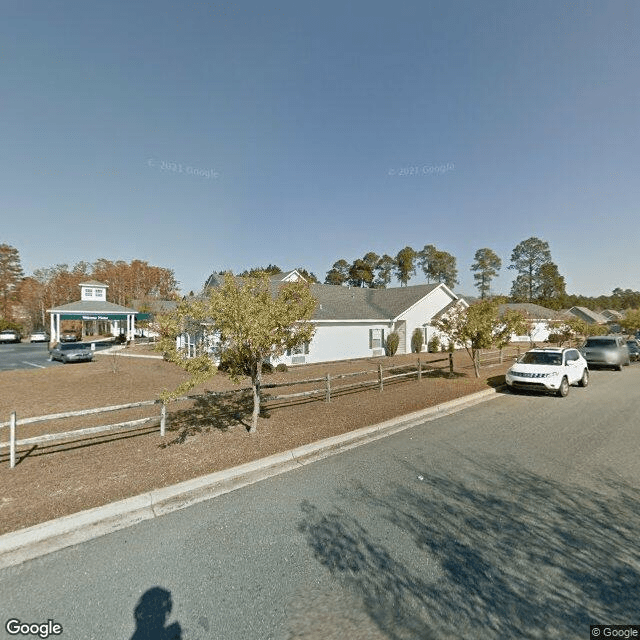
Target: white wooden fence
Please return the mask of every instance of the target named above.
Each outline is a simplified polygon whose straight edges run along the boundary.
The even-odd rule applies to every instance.
[[[18,419],[16,412],[12,412],[8,422],[0,423],[0,432],[5,428],[9,429],[9,442],[0,442],[0,450],[8,447],[10,469],[16,466],[16,447],[60,442],[82,436],[89,436],[153,424],[159,424],[160,436],[164,437],[166,432],[167,412],[167,404],[160,399],[139,402]],[[368,370],[336,375],[327,374],[323,377],[279,383],[261,385],[261,390],[301,385],[320,384],[319,388],[301,392],[282,395],[263,395],[264,403],[316,396],[324,396],[325,402],[330,402],[332,396],[359,389],[378,388],[382,393],[385,382],[411,377],[421,380],[422,375],[437,370],[430,365],[440,362],[448,362],[449,372],[453,372],[453,361],[450,353],[447,357],[422,363],[420,358],[415,366],[406,364],[383,368],[380,363],[377,368]],[[132,420],[56,433],[51,433],[17,440],[18,427],[54,420],[86,416],[150,406],[160,405],[159,415]],[[234,390],[219,392],[206,392],[206,398],[221,397],[250,391],[249,387]],[[368,380],[356,383],[335,385],[336,381],[357,376],[369,376]],[[186,396],[171,400],[175,402],[193,400],[203,396]],[[402,371],[385,376],[384,372],[395,371]],[[423,368],[428,364],[431,368]]]

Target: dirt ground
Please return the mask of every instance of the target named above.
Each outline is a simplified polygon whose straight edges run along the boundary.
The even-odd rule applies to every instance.
[[[333,381],[331,402],[324,401],[324,395],[287,401],[268,400],[256,434],[246,433],[252,406],[249,392],[221,398],[204,394],[195,400],[168,405],[167,433],[162,439],[157,425],[67,440],[63,443],[24,446],[18,450],[16,467],[10,470],[8,447],[0,448],[0,534],[5,533],[223,469],[366,426],[503,383],[509,361],[483,369],[480,379],[475,378],[467,352],[454,353],[454,375],[450,377],[445,354],[419,354],[424,367],[436,369],[417,378],[399,378],[385,383],[383,393],[377,388],[339,393],[337,387],[366,379],[377,380],[377,366],[396,367],[391,373],[400,373],[407,365],[417,365],[418,354],[299,366],[284,373],[265,374],[264,385],[369,370],[370,375]],[[99,425],[111,424],[146,416],[159,416],[160,406],[26,425],[18,422],[28,417],[156,399],[164,389],[174,389],[187,375],[176,365],[157,359],[98,354],[94,361],[43,369],[0,372],[0,422],[6,422],[14,410],[18,419],[17,439]],[[192,394],[246,388],[247,382],[236,385],[220,372]],[[317,384],[265,390],[265,394],[278,395],[293,393],[321,386]],[[154,354],[148,347],[136,346],[122,353]],[[0,428],[0,443],[8,443],[8,427]]]

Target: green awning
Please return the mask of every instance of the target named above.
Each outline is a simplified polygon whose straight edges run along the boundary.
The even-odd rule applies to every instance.
[[[60,312],[61,320],[82,320],[91,321],[100,320],[104,321],[111,320],[126,320],[129,316],[129,314],[110,313],[96,314],[65,314],[64,312]]]

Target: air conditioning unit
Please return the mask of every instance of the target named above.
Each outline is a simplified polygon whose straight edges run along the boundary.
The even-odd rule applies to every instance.
[[[291,363],[294,364],[303,364],[307,361],[304,355],[293,355],[292,358]]]
[[[373,349],[373,356],[381,356],[385,355],[385,353],[384,349],[378,348],[380,349]]]

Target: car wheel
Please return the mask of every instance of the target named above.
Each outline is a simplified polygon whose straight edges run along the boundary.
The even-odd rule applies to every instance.
[[[560,397],[565,397],[568,395],[569,391],[569,383],[567,377],[565,376],[562,380],[559,388],[556,394]]]
[[[588,369],[585,369],[581,378],[579,382],[579,386],[581,387],[585,387],[588,385],[589,381],[589,374]]]
[[[623,366],[620,362],[620,364],[618,364],[615,368],[616,371],[621,371],[623,370]]]

